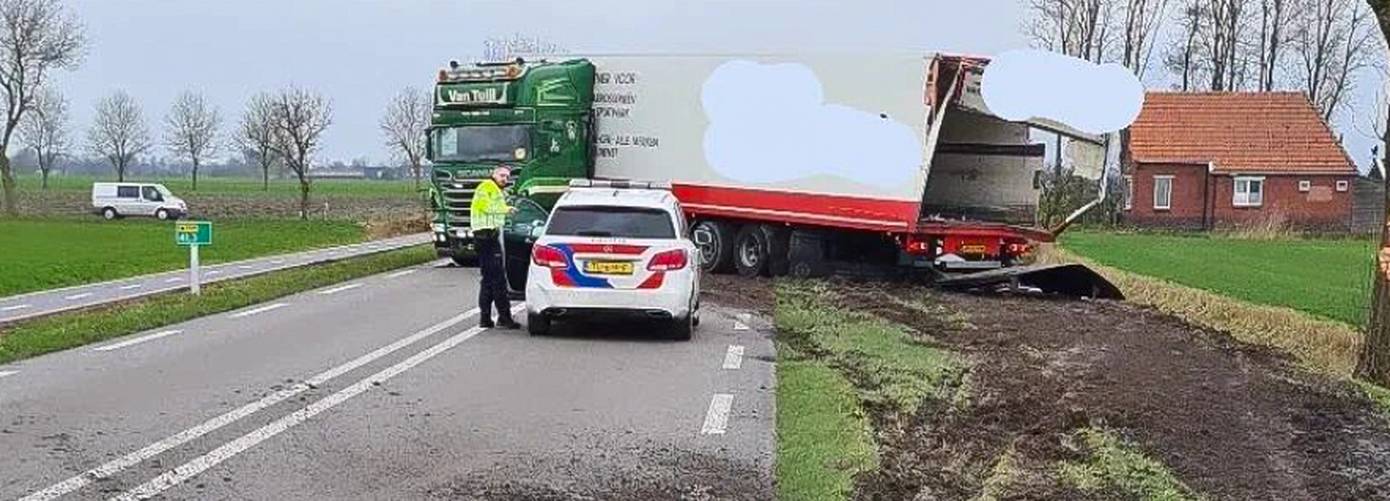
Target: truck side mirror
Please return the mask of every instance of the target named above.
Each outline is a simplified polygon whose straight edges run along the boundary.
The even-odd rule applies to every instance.
[[[434,152],[432,135],[430,129],[425,129],[426,143],[426,148],[425,155],[426,159],[432,162],[434,161]]]

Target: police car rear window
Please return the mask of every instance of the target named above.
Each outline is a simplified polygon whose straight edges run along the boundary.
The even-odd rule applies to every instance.
[[[651,239],[670,239],[676,237],[671,216],[666,211],[658,209],[623,207],[595,207],[571,206],[556,209],[547,225],[546,234],[557,236],[576,236]]]

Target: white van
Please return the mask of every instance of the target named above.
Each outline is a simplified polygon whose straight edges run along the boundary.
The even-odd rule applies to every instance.
[[[164,185],[144,183],[93,183],[91,195],[93,210],[108,220],[126,216],[152,216],[162,220],[176,219],[187,215],[187,206],[184,200],[175,196]]]

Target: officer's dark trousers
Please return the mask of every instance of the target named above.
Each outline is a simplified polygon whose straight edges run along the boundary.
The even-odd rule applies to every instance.
[[[477,250],[481,277],[481,285],[479,291],[480,320],[486,324],[492,317],[493,305],[497,308],[499,322],[508,323],[511,319],[502,252],[498,233],[494,230],[481,230],[475,233],[474,243]]]

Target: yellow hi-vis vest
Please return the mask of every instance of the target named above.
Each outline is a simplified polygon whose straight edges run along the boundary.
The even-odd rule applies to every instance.
[[[485,179],[477,187],[470,205],[470,226],[473,231],[492,229],[496,230],[502,227],[510,209],[500,188],[493,179]]]

